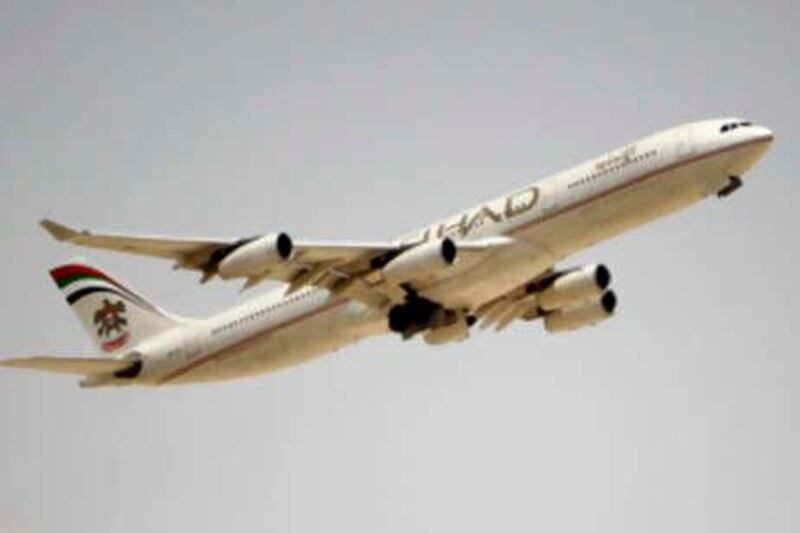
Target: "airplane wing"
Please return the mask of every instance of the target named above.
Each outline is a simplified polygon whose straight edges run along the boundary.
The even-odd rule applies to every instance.
[[[127,369],[136,363],[136,361],[115,359],[85,358],[61,357],[33,356],[0,360],[0,366],[29,369],[59,373],[87,375],[112,373]]]
[[[86,230],[78,231],[50,220],[46,219],[41,221],[42,227],[56,240],[93,248],[109,250],[174,260],[177,268],[204,270],[218,257],[242,245],[257,239],[257,237],[224,239],[206,238],[174,238],[158,236],[134,236],[118,234],[96,234]],[[387,252],[396,247],[387,243],[333,242],[293,242],[293,259],[305,266],[330,262],[341,264]]]
[[[39,223],[56,240],[83,246],[175,260],[184,268],[194,268],[201,269],[204,263],[209,261],[211,254],[215,251],[235,244],[238,240],[232,239],[178,239],[155,236],[133,236],[110,234],[94,234],[86,230],[78,231],[45,218]]]
[[[532,320],[540,317],[540,312],[537,305],[538,289],[553,277],[554,269],[550,268],[523,286],[517,288],[485,304],[478,309],[475,314],[480,321],[481,330],[493,327],[499,332],[505,329],[518,319],[527,320]]]
[[[48,233],[57,240],[77,245],[174,260],[176,269],[198,270],[202,273],[201,282],[206,282],[216,276],[226,279],[245,279],[244,289],[266,280],[273,280],[288,283],[288,293],[309,285],[327,288],[336,293],[342,293],[373,307],[384,308],[398,292],[399,287],[386,282],[377,271],[398,255],[415,244],[400,244],[387,242],[321,241],[293,241],[284,234],[228,239],[188,239],[165,237],[98,234],[87,231],[78,231],[50,220],[43,220],[41,224]],[[490,248],[510,244],[511,238],[494,237],[458,243],[458,251],[469,253],[480,252]],[[237,260],[235,267],[231,262],[235,251]]]
[[[373,306],[379,307],[387,303],[385,296],[378,294],[361,281],[359,275],[368,270],[372,259],[397,249],[395,245],[388,243],[336,242],[291,242],[291,261],[263,260],[263,269],[228,275],[220,275],[219,269],[221,262],[234,251],[251,243],[255,244],[261,237],[221,239],[207,238],[176,238],[156,236],[136,236],[116,234],[98,234],[85,230],[79,231],[47,219],[41,221],[42,227],[56,240],[82,246],[173,260],[175,269],[197,270],[202,273],[201,283],[205,283],[218,274],[225,279],[242,278],[246,280],[243,288],[248,288],[265,280],[272,280],[288,283],[290,292],[307,285],[316,285],[329,288],[346,283],[349,295]]]

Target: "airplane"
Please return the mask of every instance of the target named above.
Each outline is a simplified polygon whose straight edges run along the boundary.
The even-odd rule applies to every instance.
[[[420,337],[431,345],[463,341],[475,325],[503,330],[514,322],[541,319],[547,332],[558,333],[595,325],[613,316],[617,303],[608,267],[599,263],[559,270],[555,265],[580,250],[713,196],[726,198],[743,185],[742,177],[767,151],[775,137],[769,129],[735,117],[687,123],[641,139],[392,241],[370,242],[295,240],[283,232],[236,239],[216,239],[133,236],[78,231],[47,219],[40,223],[56,240],[80,246],[174,260],[174,268],[198,271],[204,284],[214,278],[243,281],[246,289],[268,279],[285,285],[207,319],[189,319],[167,312],[95,267],[79,260],[52,269],[50,274],[104,357],[28,357],[0,360],[0,365],[81,375],[81,387],[137,385],[152,386],[220,381],[253,376],[303,363],[371,336],[394,333],[405,339]]]

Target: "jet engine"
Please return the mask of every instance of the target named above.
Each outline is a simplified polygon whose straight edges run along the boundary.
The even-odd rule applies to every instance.
[[[598,300],[611,283],[611,275],[607,267],[601,264],[599,265],[588,265],[579,269],[570,271],[560,275],[547,287],[538,293],[537,302],[538,307],[546,311],[550,311],[573,307],[585,302]]]
[[[443,239],[431,241],[415,246],[403,252],[383,267],[382,272],[385,279],[398,283],[404,283],[412,281],[420,281],[450,266],[456,261],[458,254],[456,243],[448,237]]]
[[[218,265],[219,276],[223,279],[254,276],[261,274],[273,263],[289,259],[293,250],[293,243],[290,237],[284,233],[277,233],[260,237],[236,248],[225,257]]]
[[[546,330],[551,333],[555,333],[574,330],[593,325],[608,319],[612,316],[617,304],[617,299],[614,291],[608,291],[597,301],[577,307],[573,307],[560,310],[554,311],[545,315],[544,320],[544,325]]]

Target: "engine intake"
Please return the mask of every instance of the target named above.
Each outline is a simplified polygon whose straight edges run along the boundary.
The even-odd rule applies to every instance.
[[[269,268],[270,264],[280,261],[288,260],[291,256],[293,251],[293,243],[290,237],[285,233],[278,233],[264,236],[251,241],[237,248],[227,255],[218,265],[218,274],[223,279],[255,276],[262,273]]]

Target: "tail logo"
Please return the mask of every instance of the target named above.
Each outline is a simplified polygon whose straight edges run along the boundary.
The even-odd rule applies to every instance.
[[[103,299],[103,305],[94,314],[94,322],[97,327],[97,335],[103,339],[101,346],[104,351],[111,352],[123,346],[128,340],[130,336],[127,330],[128,320],[124,317],[126,310],[125,304],[121,299],[114,303],[107,299]]]

